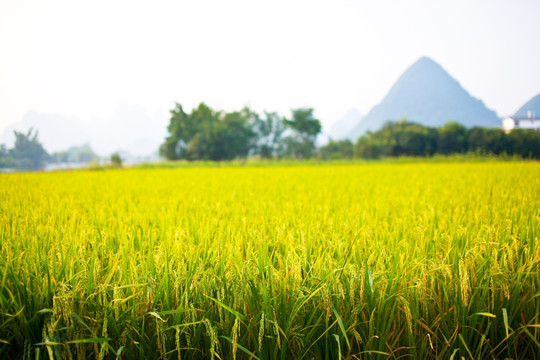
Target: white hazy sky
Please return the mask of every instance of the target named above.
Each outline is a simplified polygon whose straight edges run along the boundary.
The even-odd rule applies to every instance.
[[[382,99],[401,73],[421,56],[429,56],[439,63],[474,96],[481,99],[501,116],[513,113],[526,101],[540,91],[540,0],[440,1],[354,1],[350,0],[310,1],[279,0],[213,1],[56,1],[0,0],[0,130],[17,121],[29,110],[65,115],[89,121],[109,118],[119,102],[142,104],[148,111],[167,111],[178,101],[189,110],[202,100],[217,109],[232,110],[247,104],[259,111],[266,109],[288,114],[288,109],[304,106],[314,107],[324,124],[329,125],[353,106],[365,113]]]

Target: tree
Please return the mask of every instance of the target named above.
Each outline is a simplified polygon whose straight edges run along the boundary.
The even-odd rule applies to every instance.
[[[376,159],[382,156],[385,152],[385,147],[374,137],[372,132],[368,131],[366,135],[359,137],[354,147],[353,156],[356,158],[367,158]]]
[[[192,111],[182,123],[180,123],[179,142],[177,146],[178,152],[179,159],[196,160],[220,160],[219,153],[215,141],[217,136],[220,113],[213,111],[209,106],[204,103],[200,103],[198,107]]]
[[[280,117],[276,112],[265,112],[263,118],[257,116],[254,128],[256,140],[255,153],[259,154],[264,159],[270,159],[277,156],[278,157],[282,155],[284,146],[282,136],[285,129],[285,119]]]
[[[246,106],[241,111],[237,112],[225,113],[222,119],[217,126],[217,130],[215,134],[215,139],[217,150],[216,158],[220,159],[231,160],[237,158],[246,158],[250,151],[255,145],[255,140],[256,134],[254,128],[257,121],[257,114],[252,111]]]
[[[14,130],[15,140],[14,148],[10,150],[10,154],[18,168],[30,170],[35,170],[43,168],[48,157],[47,153],[38,139],[38,131],[33,132],[32,128],[25,134]]]
[[[11,157],[10,152],[4,144],[0,144],[0,168],[11,168],[16,167],[14,159]]]
[[[509,147],[510,138],[506,135],[502,129],[494,129],[478,127],[474,127],[469,130],[467,139],[469,151],[477,151],[485,153],[500,154],[504,152],[509,153],[512,151]]]
[[[315,141],[317,136],[321,131],[321,126],[320,121],[313,116],[313,108],[301,108],[292,110],[292,120],[285,120],[286,126],[292,130],[293,130],[294,134],[286,139],[287,149],[288,155],[298,158],[308,158],[312,157],[315,149]]]
[[[68,163],[69,161],[69,151],[63,151],[59,152],[56,152],[49,155],[48,162],[51,163]]]
[[[345,140],[341,140],[337,141],[330,139],[328,143],[320,148],[319,152],[322,159],[326,160],[339,159],[351,159],[353,155],[353,145],[351,141],[347,139]]]
[[[236,158],[246,157],[255,145],[255,136],[254,127],[257,120],[257,115],[247,107],[239,111],[229,113],[213,111],[207,104],[202,103],[189,114],[185,113],[181,105],[177,104],[171,112],[172,116],[168,127],[169,135],[160,148],[160,154],[170,160],[184,159],[189,160],[230,160]]]
[[[119,153],[117,151],[110,156],[110,161],[112,166],[116,168],[120,168],[122,167],[122,163],[123,161]]]
[[[437,149],[437,153],[448,155],[454,153],[463,153],[467,151],[467,142],[468,132],[467,128],[459,123],[455,122],[447,122],[443,127],[439,128],[439,139]]]
[[[471,151],[488,154],[516,154],[522,157],[540,158],[540,131],[516,129],[506,135],[502,129],[475,127],[468,129],[459,123],[450,122],[439,128],[432,128],[402,120],[396,123],[392,122],[386,123],[383,128],[373,133],[369,132],[365,135],[359,138],[354,147],[354,157],[376,158],[387,156],[429,156],[435,153],[446,155]]]
[[[164,144],[160,145],[160,155],[170,160],[176,160],[181,158],[183,153],[186,149],[189,142],[185,140],[191,140],[194,134],[194,130],[190,128],[190,122],[188,114],[186,114],[180,104],[176,103],[175,108],[170,111],[171,117],[168,127],[169,136],[165,140]]]
[[[79,147],[74,147],[70,149],[74,154],[75,161],[78,162],[87,163],[92,161],[93,160],[98,158],[98,157],[94,152],[91,147],[87,144]]]
[[[391,137],[395,138],[395,142],[390,150],[390,155],[395,156],[407,155],[408,156],[421,156],[430,155],[434,153],[436,149],[437,139],[437,132],[430,128],[429,127],[402,119],[395,123],[389,123],[386,128],[386,129]]]
[[[514,129],[507,135],[508,139],[508,153],[521,155],[521,157],[530,158],[540,159],[540,131],[536,130],[522,129]]]
[[[355,157],[359,157],[374,158],[390,156],[400,156],[404,155],[411,156],[428,156],[433,154],[436,150],[438,139],[438,130],[403,119],[397,122],[388,122],[379,130],[375,132],[369,132],[364,136],[359,138],[355,146]]]

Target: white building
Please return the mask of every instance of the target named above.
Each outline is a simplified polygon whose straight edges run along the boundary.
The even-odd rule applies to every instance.
[[[536,118],[534,112],[528,111],[527,118],[508,117],[502,120],[502,126],[505,132],[509,132],[513,129],[520,128],[525,129],[540,130],[540,118]]]

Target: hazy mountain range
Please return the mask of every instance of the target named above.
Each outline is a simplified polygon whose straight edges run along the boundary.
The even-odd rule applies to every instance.
[[[334,122],[327,133],[328,137],[333,140],[347,138],[348,136],[348,132],[362,119],[362,115],[357,109],[353,108],[347,111],[343,117]]]
[[[450,120],[459,122],[468,127],[475,126],[492,127],[501,126],[501,120],[494,111],[487,108],[481,100],[473,97],[450,75],[439,64],[427,57],[422,57],[412,65],[401,75],[381,102],[363,116],[355,109],[350,109],[321,136],[318,142],[323,144],[329,137],[335,140],[348,138],[354,141],[366,132],[378,130],[387,121],[405,118],[429,126],[439,126]],[[26,113],[21,120],[5,129],[0,136],[0,144],[12,145],[14,139],[13,130],[26,132],[31,126],[39,131],[39,138],[48,152],[63,151],[72,146],[87,144],[99,155],[107,156],[116,151],[137,156],[144,156],[155,154],[167,134],[168,114],[164,113],[149,114],[142,106],[135,104],[119,104],[111,118],[100,122],[85,123],[75,118],[71,118],[60,115],[44,114],[33,111]],[[531,110],[536,116],[540,117],[540,95],[537,95],[521,107],[513,116],[526,117]]]
[[[21,131],[26,133],[31,126],[39,131],[39,138],[48,152],[64,151],[73,146],[88,144],[98,155],[107,156],[117,151],[134,156],[147,156],[157,152],[167,133],[168,116],[164,113],[156,113],[151,116],[141,105],[121,103],[117,106],[111,118],[104,121],[95,121],[91,123],[86,123],[74,118],[69,118],[61,115],[43,114],[33,111],[26,113],[20,121],[6,128],[0,136],[0,143],[6,144],[10,147],[14,140],[13,130]]]
[[[532,112],[532,115],[536,118],[540,118],[540,94],[538,94],[522,106],[514,115],[514,117],[519,118],[527,118],[529,114],[527,113]]]

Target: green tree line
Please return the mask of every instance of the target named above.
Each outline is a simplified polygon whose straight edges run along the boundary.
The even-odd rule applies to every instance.
[[[189,160],[229,160],[256,155],[264,159],[288,157],[301,159],[313,157],[316,153],[315,139],[321,131],[320,121],[314,117],[312,108],[303,108],[292,110],[291,119],[279,116],[276,112],[266,112],[261,115],[246,107],[239,111],[228,112],[216,111],[202,103],[188,114],[179,103],[171,111],[171,118],[168,127],[168,136],[160,148],[160,154],[167,159],[172,160],[184,159]]]
[[[209,160],[216,161],[248,158],[254,156],[263,159],[307,159],[315,157],[324,160],[362,158],[378,158],[402,156],[425,156],[459,154],[470,152],[499,155],[515,155],[525,158],[540,159],[540,132],[535,130],[515,129],[508,133],[498,128],[466,127],[456,122],[449,122],[441,127],[430,127],[405,120],[388,122],[378,131],[366,133],[354,143],[349,140],[331,140],[325,145],[317,148],[316,139],[321,131],[320,121],[314,117],[312,108],[292,109],[290,118],[283,117],[274,112],[265,112],[261,115],[246,107],[239,111],[227,112],[214,110],[203,102],[188,114],[180,104],[176,104],[171,114],[167,137],[160,148],[160,155],[169,160]],[[15,142],[13,148],[9,149],[0,143],[0,168],[10,168],[26,170],[35,170],[43,168],[47,162],[88,161],[96,157],[89,146],[75,147],[68,151],[48,155],[38,139],[38,132],[31,129],[26,133],[15,131]]]
[[[446,155],[473,152],[498,155],[504,154],[536,159],[540,159],[540,132],[535,130],[515,129],[508,133],[499,128],[488,128],[476,127],[468,128],[456,122],[449,122],[441,127],[430,127],[404,120],[396,122],[388,122],[378,131],[370,132],[359,138],[354,146],[354,157],[363,158],[374,158],[404,156],[431,156],[437,154]]]
[[[4,168],[22,170],[38,170],[44,168],[47,163],[51,164],[70,163],[89,163],[90,161],[99,159],[98,155],[96,155],[88,144],[80,146],[74,146],[65,151],[48,154],[41,143],[38,138],[38,132],[31,127],[26,133],[17,131],[14,131],[15,141],[13,148],[9,149],[4,144],[0,144],[0,168]]]
[[[88,163],[94,160],[98,160],[99,156],[95,153],[88,143],[81,146],[73,146],[68,149],[64,151],[55,152],[49,155],[47,162],[59,164],[60,163]]]
[[[396,122],[388,122],[378,131],[366,133],[354,143],[350,140],[331,140],[325,145],[317,148],[315,142],[317,135],[322,131],[320,121],[314,117],[312,108],[304,108],[292,110],[290,120],[273,112],[266,112],[261,115],[246,107],[241,110],[228,113],[214,110],[202,102],[198,107],[187,113],[179,103],[171,112],[171,117],[168,129],[169,135],[160,148],[160,154],[170,160],[227,160],[257,156],[264,159],[279,158],[305,159],[314,157],[324,160],[362,158],[376,158],[403,156],[424,156],[460,154],[470,152],[499,155],[515,155],[525,158],[540,159],[540,132],[532,130],[515,129],[508,134],[499,128],[466,127],[456,122],[449,122],[441,127],[431,127],[408,121],[404,119]]]

